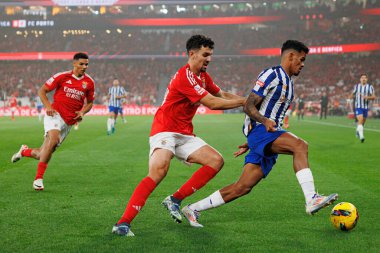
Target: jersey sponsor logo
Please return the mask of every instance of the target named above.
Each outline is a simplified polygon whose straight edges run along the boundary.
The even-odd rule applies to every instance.
[[[67,97],[72,98],[77,100],[81,100],[81,97],[85,95],[83,91],[80,91],[73,88],[70,88],[66,86],[64,88],[64,92],[65,92]]]
[[[54,78],[53,77],[49,78],[46,82],[46,84],[51,85],[54,80]]]
[[[263,81],[259,80],[257,80],[256,83],[256,85],[259,85],[260,87],[264,87],[265,83]]]
[[[82,81],[82,85],[83,89],[86,89],[88,83],[84,81],[83,83]]]
[[[72,84],[71,80],[69,80],[65,82],[68,84]]]

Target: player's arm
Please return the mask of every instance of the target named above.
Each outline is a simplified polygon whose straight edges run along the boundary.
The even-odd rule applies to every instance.
[[[364,98],[368,100],[375,100],[376,98],[375,93],[373,88],[372,94],[369,96],[365,96]]]
[[[243,144],[238,146],[238,151],[234,152],[234,156],[235,158],[247,152],[249,149],[248,143],[247,142]]]
[[[276,124],[273,120],[269,119],[264,116],[257,110],[257,106],[263,101],[263,97],[260,96],[253,92],[251,92],[251,93],[247,99],[246,103],[244,107],[244,112],[252,119],[265,125],[267,131],[270,132],[276,131]]]
[[[39,89],[38,94],[46,110],[46,114],[49,116],[55,116],[53,115],[57,112],[52,108],[52,106],[47,96],[47,92],[48,93],[51,91],[45,84]]]
[[[214,94],[214,96],[229,100],[238,99],[244,98],[242,97],[225,91],[221,90],[218,93]]]
[[[93,101],[87,101],[87,102],[82,109],[82,110],[74,112],[78,115],[77,116],[73,118],[78,121],[78,122],[82,120],[85,114],[89,112],[92,109],[93,105]]]
[[[208,94],[198,101],[200,102],[200,103],[213,110],[224,110],[229,109],[236,108],[240,106],[244,106],[245,102],[246,99],[244,97],[240,97],[236,99],[233,99],[229,100],[211,95],[209,92]]]

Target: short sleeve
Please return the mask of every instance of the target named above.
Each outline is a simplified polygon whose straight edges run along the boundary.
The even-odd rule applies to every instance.
[[[267,70],[262,71],[259,75],[252,90],[254,93],[262,97],[265,97],[267,94],[271,86],[271,84],[276,77],[276,73],[271,69],[267,69]]]
[[[181,80],[177,83],[177,87],[178,91],[188,98],[192,103],[198,102],[201,99],[206,96],[209,92],[205,89],[202,87],[202,83],[200,79],[193,74],[194,73],[187,69],[185,69],[185,76],[181,76]]]
[[[59,85],[61,77],[62,79],[63,74],[59,73],[51,77],[46,81],[44,85],[50,90],[50,91],[56,89]]]
[[[220,88],[217,84],[215,84],[211,77],[208,73],[205,73],[206,86],[206,90],[210,93],[214,95],[218,93],[221,89]]]

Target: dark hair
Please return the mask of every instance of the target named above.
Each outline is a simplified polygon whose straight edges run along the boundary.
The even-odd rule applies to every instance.
[[[186,45],[187,52],[188,54],[190,50],[195,49],[200,49],[203,45],[203,47],[207,47],[211,49],[215,48],[214,47],[214,41],[210,38],[203,35],[193,35],[187,40]]]
[[[360,77],[365,76],[368,78],[368,75],[366,73],[362,73],[360,76]]]
[[[281,50],[281,55],[282,53],[289,49],[293,49],[297,51],[298,52],[305,52],[307,55],[309,51],[309,48],[303,43],[299,41],[295,40],[288,40],[284,43],[283,44]]]
[[[88,55],[86,53],[78,52],[80,53],[76,53],[73,57],[73,60],[85,59],[89,59]]]

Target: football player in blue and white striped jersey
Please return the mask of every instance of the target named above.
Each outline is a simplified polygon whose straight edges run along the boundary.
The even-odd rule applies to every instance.
[[[349,97],[350,99],[355,98],[354,110],[357,121],[357,125],[356,132],[357,135],[360,139],[362,143],[365,141],[364,135],[364,126],[366,119],[368,115],[369,104],[370,100],[374,100],[376,98],[374,89],[372,85],[368,84],[368,78],[367,74],[362,74],[360,77],[360,83],[355,85],[353,91]]]
[[[244,109],[246,116],[243,130],[249,142],[239,146],[239,150],[235,153],[235,157],[249,151],[245,158],[243,172],[237,181],[215,192],[208,197],[193,204],[188,205],[181,210],[192,226],[197,227],[203,226],[198,223],[199,212],[225,204],[249,193],[255,185],[268,175],[275,163],[279,154],[293,155],[293,165],[295,173],[304,194],[306,202],[306,212],[311,215],[335,201],[339,197],[336,193],[326,196],[319,195],[315,189],[313,176],[309,167],[308,154],[308,145],[305,141],[291,133],[282,129],[282,122],[286,112],[294,97],[294,84],[291,76],[298,76],[304,66],[309,49],[301,42],[293,40],[287,40],[281,48],[281,65],[266,69],[260,73],[246,102]]]
[[[115,132],[115,124],[118,113],[122,110],[122,99],[127,97],[127,94],[125,90],[121,85],[120,87],[120,83],[118,79],[114,79],[113,82],[113,86],[109,88],[107,99],[109,103],[109,117],[107,121],[107,135],[111,135],[110,134]]]

